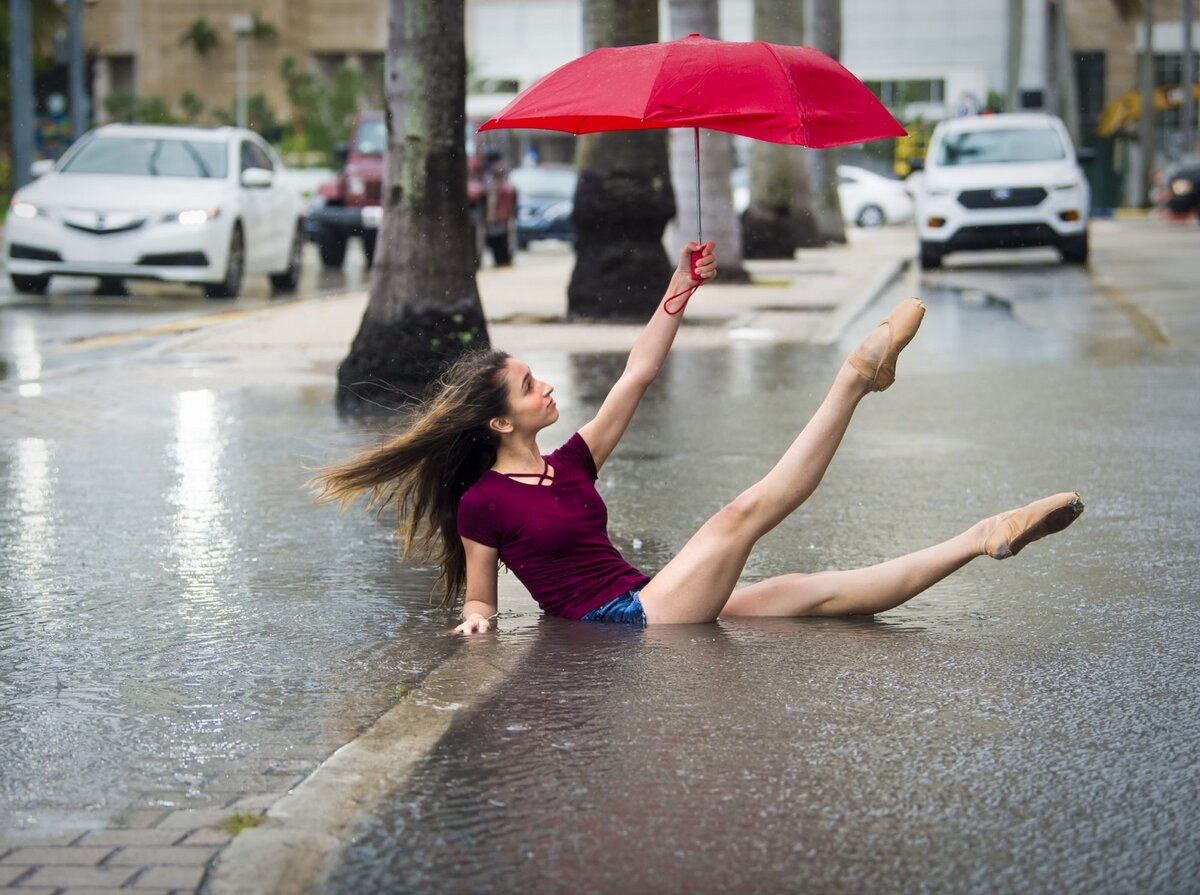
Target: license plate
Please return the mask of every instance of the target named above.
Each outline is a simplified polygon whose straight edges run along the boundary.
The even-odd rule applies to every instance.
[[[368,206],[363,208],[362,215],[363,223],[365,227],[378,229],[381,224],[382,218],[382,208],[379,206]]]

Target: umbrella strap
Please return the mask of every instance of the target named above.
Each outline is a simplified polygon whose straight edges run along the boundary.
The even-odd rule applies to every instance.
[[[686,307],[688,302],[697,289],[704,284],[704,280],[699,280],[689,287],[679,292],[667,297],[664,302],[664,310],[668,315],[675,316],[681,313]],[[670,306],[671,301],[681,297],[683,299],[673,311]]]

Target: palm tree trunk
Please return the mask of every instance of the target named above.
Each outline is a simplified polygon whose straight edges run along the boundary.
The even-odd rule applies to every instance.
[[[383,189],[383,220],[373,265],[368,307],[349,354],[339,366],[338,407],[355,410],[371,404],[395,405],[423,393],[448,365],[465,350],[489,346],[488,333],[476,284],[468,216],[465,146],[465,93],[464,0],[389,0],[389,27],[385,77],[388,147]]]
[[[658,130],[594,134],[579,139],[579,174],[573,210],[576,262],[568,289],[568,309],[571,316],[644,318],[656,309],[672,267],[662,243],[665,224],[676,215],[665,132]],[[584,31],[591,48],[606,46],[627,46],[658,41],[659,23],[657,2],[628,3],[623,0],[583,0]]]
[[[1024,20],[1024,0],[1007,0],[1007,36],[1006,71],[1006,112],[1018,112],[1021,106],[1020,78],[1023,47]]]
[[[807,150],[811,166],[812,181],[816,186],[814,193],[817,227],[823,242],[846,243],[846,234],[838,197],[838,177],[837,170],[839,154],[837,149]],[[812,0],[812,46],[834,59],[840,59],[841,43],[841,0]]]
[[[734,207],[730,177],[734,161],[733,139],[731,135],[715,131],[701,131],[701,147],[700,194],[703,198],[701,206],[704,239],[716,242],[720,263],[720,274],[722,282],[747,282],[749,277],[743,265],[741,229]],[[679,245],[696,238],[697,187],[695,165],[695,135],[691,129],[676,128],[670,131],[670,159],[677,214],[669,230],[668,244]],[[711,38],[719,38],[718,0],[670,0],[670,33],[673,40],[695,33]]]
[[[751,147],[750,203],[743,221],[744,251],[746,258],[791,258],[797,246],[819,245],[815,218],[812,212],[812,192],[802,150],[796,147],[757,141]],[[756,39],[787,45],[802,45],[804,41],[804,4],[795,0],[754,0],[754,31]]]

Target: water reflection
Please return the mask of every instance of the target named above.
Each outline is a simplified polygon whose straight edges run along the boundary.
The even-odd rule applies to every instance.
[[[57,546],[57,538],[53,515],[52,451],[49,442],[40,438],[25,438],[17,441],[14,448],[9,491],[9,505],[16,522],[16,543],[10,561],[18,575],[22,578],[27,597],[44,592],[43,581]]]
[[[25,382],[36,380],[41,376],[43,359],[37,343],[37,331],[32,318],[18,317],[13,322],[10,341],[7,352],[11,357],[17,379]]]
[[[222,520],[225,509],[222,499],[220,480],[223,447],[217,413],[217,396],[211,389],[180,392],[175,401],[176,418],[175,441],[173,448],[177,485],[170,498],[175,508],[173,547],[186,595],[203,601],[220,601],[221,595],[218,579],[227,566],[232,543]]]

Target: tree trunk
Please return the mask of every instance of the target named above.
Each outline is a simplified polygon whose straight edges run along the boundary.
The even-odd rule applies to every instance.
[[[675,212],[665,132],[660,130],[599,133],[579,138],[579,174],[572,217],[576,236],[576,262],[568,289],[568,309],[571,316],[644,318],[655,311],[673,266],[663,247],[663,231]],[[625,46],[656,42],[659,36],[658,6],[656,2],[629,3],[624,0],[584,0],[584,32],[591,42],[587,49],[605,46]]]
[[[797,246],[811,246],[819,244],[809,178],[803,157],[804,150],[792,146],[756,141],[751,146],[750,203],[743,220],[744,253],[746,258],[791,258]],[[754,0],[754,30],[755,38],[785,45],[804,45],[803,3],[792,0]]]
[[[700,189],[703,238],[716,242],[719,259],[721,281],[726,282],[747,282],[749,277],[743,265],[741,228],[734,206],[730,179],[734,156],[732,136],[718,131],[701,131]],[[677,214],[669,230],[668,244],[676,246],[697,238],[697,188],[695,164],[695,135],[692,129],[676,128],[670,131],[670,159]],[[719,38],[718,0],[670,0],[670,33],[673,40],[695,33],[711,38]]]
[[[812,181],[816,186],[814,194],[818,233],[823,241],[844,244],[846,240],[845,224],[842,216],[838,194],[838,176],[837,169],[840,154],[837,149],[807,150],[811,165]],[[812,46],[834,59],[840,59],[841,43],[841,0],[809,0],[812,4]]]
[[[383,220],[375,251],[368,307],[349,353],[339,367],[338,407],[348,411],[374,405],[394,406],[420,395],[462,351],[490,345],[475,278],[472,241],[466,209],[464,0],[389,0],[389,28],[385,80],[388,147],[383,188]]]

